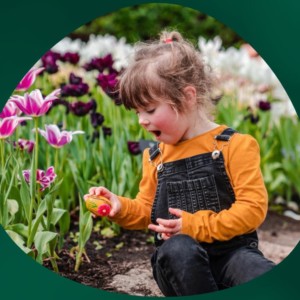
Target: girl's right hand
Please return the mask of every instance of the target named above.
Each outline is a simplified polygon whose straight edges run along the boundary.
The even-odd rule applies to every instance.
[[[114,217],[121,209],[121,203],[117,196],[107,189],[107,188],[101,186],[99,187],[91,187],[89,190],[89,194],[84,195],[84,199],[85,199],[89,196],[93,195],[94,196],[102,196],[110,200],[111,204],[111,210],[109,214],[109,217]]]

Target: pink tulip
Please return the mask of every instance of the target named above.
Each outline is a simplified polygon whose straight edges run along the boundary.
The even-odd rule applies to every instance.
[[[34,141],[23,139],[19,139],[17,140],[19,141],[15,142],[15,146],[22,150],[26,150],[29,153],[31,153],[33,150],[35,143]]]
[[[60,92],[60,89],[55,90],[46,97],[44,99],[40,90],[36,89],[29,93],[25,93],[24,96],[15,95],[10,98],[10,102],[11,101],[16,104],[17,107],[25,114],[34,117],[36,117],[44,115],[48,111],[51,106],[53,101],[57,99]]]
[[[4,107],[1,113],[0,114],[0,118],[5,118],[18,115],[20,112],[20,111],[14,103],[10,101],[8,101]]]
[[[54,167],[52,166],[46,170],[46,171],[38,169],[36,171],[36,182],[40,184],[42,188],[41,189],[42,192],[44,189],[49,187],[51,183],[55,180],[56,176],[57,176],[54,171]],[[28,184],[30,181],[31,170],[23,170],[22,173],[25,180]]]
[[[52,124],[50,125],[45,125],[45,127],[46,131],[42,130],[38,128],[38,132],[46,139],[49,144],[55,148],[60,148],[66,144],[70,143],[72,140],[72,136],[75,134],[82,134],[85,132],[83,131],[60,131],[60,130],[57,125]]]
[[[16,89],[18,91],[23,91],[28,89],[31,87],[35,80],[37,75],[42,72],[45,68],[41,67],[42,68],[36,68],[38,69],[33,68],[25,75],[17,86]]]
[[[20,123],[21,122],[25,120],[29,120],[32,118],[28,117],[22,117],[12,116],[10,117],[5,118],[1,120],[0,121],[0,139],[5,139],[13,134],[16,128]]]

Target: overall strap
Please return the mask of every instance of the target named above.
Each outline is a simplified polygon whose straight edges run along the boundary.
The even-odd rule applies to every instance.
[[[160,152],[159,143],[157,142],[156,144],[149,149],[149,153],[150,157],[149,156],[149,161],[151,161],[157,157],[157,156]]]
[[[216,140],[223,141],[229,141],[234,133],[238,132],[237,131],[231,128],[226,128],[221,134],[217,135],[214,137]]]

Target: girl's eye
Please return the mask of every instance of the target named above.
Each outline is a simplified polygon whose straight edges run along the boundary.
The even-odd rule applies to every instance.
[[[154,113],[155,111],[155,109],[150,109],[152,110],[147,110],[147,113],[150,114]]]

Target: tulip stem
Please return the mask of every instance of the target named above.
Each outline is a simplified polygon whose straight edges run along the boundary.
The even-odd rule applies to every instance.
[[[1,163],[1,173],[4,174],[4,164],[5,160],[4,160],[5,144],[4,139],[0,139],[1,143],[0,142],[0,147]]]
[[[38,118],[36,117],[34,118],[35,130],[35,171],[37,170],[38,166]]]
[[[31,180],[31,184],[35,186],[31,187],[31,199],[29,212],[28,231],[28,236],[32,235],[31,234],[32,226],[33,212],[35,200],[36,179],[33,183],[33,180]],[[38,118],[36,117],[34,117],[35,133],[35,138],[34,157],[34,165],[32,170],[34,174],[36,174],[38,166]],[[29,238],[27,241],[27,246],[30,247],[31,242]],[[30,175],[33,176],[33,174]]]
[[[58,155],[59,149],[56,148],[55,151],[55,159],[54,166],[54,170],[57,170],[56,173],[58,174]]]

